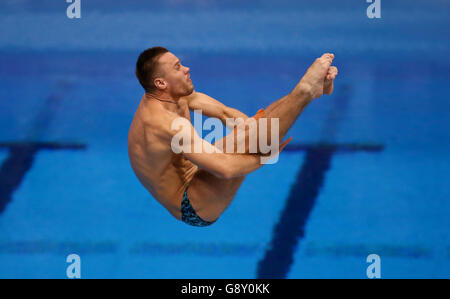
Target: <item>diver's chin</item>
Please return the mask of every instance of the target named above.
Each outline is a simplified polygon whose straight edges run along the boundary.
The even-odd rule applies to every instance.
[[[191,95],[193,93],[194,89],[194,87],[192,83],[191,84],[188,90],[188,94],[186,95]]]
[[[179,97],[186,97],[192,94],[194,90],[193,86],[191,86],[185,90],[183,90],[185,91],[177,95]]]

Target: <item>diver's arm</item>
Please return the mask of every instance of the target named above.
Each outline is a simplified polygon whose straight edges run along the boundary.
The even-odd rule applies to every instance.
[[[218,118],[222,123],[226,125],[226,119],[236,119],[240,118],[245,121],[248,117],[247,115],[240,111],[234,108],[227,106],[213,98],[203,93],[194,91],[191,95],[185,97],[188,102],[188,106],[190,110],[201,110],[202,114],[206,115],[206,116]]]

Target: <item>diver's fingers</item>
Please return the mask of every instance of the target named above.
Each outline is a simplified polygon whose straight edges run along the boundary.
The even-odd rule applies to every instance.
[[[252,117],[256,120],[260,120],[258,119],[265,117],[265,110],[263,109],[259,109],[255,116]]]

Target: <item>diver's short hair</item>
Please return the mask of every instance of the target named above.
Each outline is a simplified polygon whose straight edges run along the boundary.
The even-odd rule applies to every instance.
[[[165,53],[169,52],[166,48],[158,46],[147,49],[139,55],[136,65],[136,75],[140,83],[146,92],[153,92],[156,88],[153,81],[157,76],[162,74],[158,72],[158,58]]]

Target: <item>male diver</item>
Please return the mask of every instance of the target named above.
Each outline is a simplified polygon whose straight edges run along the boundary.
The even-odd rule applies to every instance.
[[[176,56],[163,47],[153,47],[141,53],[136,64],[136,75],[145,92],[135,113],[128,135],[128,148],[130,163],[138,179],[151,194],[160,203],[177,219],[194,226],[206,226],[215,222],[229,205],[247,174],[261,167],[261,152],[252,153],[246,148],[246,153],[230,153],[225,150],[227,142],[237,142],[237,127],[221,140],[212,144],[199,137],[190,122],[190,110],[201,110],[204,115],[216,118],[225,123],[227,119],[241,118],[246,122],[251,120],[248,116],[236,109],[227,106],[205,94],[195,91],[190,75],[188,67],[184,66]],[[299,82],[291,92],[266,108],[259,110],[253,120],[278,118],[279,141],[283,139],[289,129],[306,106],[313,100],[333,91],[333,82],[338,72],[337,68],[331,65],[334,58],[333,54],[327,53],[316,59]],[[193,145],[202,148],[201,152],[182,151],[178,153],[174,153],[172,141],[175,136],[189,131],[193,133],[185,136]],[[173,130],[172,123],[181,117],[188,121],[189,130]],[[291,139],[288,139],[279,146],[280,152]],[[247,129],[244,134],[250,134]]]

